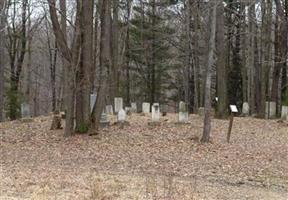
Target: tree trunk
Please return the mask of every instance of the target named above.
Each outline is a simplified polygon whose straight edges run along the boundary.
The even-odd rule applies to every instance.
[[[224,19],[224,7],[223,3],[220,3],[217,8],[217,12],[216,41],[217,63],[216,61],[217,73],[217,87],[218,105],[217,109],[216,116],[217,117],[221,119],[226,118],[228,114],[227,89],[227,77],[226,56],[225,46]]]
[[[93,59],[93,4],[94,4],[93,0],[87,0],[82,2],[81,23],[82,37],[82,41],[81,61],[77,76],[76,104],[76,131],[80,132],[84,132],[88,131],[90,124],[90,95],[91,87],[90,74],[92,69]]]
[[[211,125],[211,85],[212,67],[214,63],[214,57],[213,59],[215,49],[215,45],[216,25],[216,17],[217,11],[216,13],[217,8],[217,4],[219,4],[219,1],[214,1],[214,3],[210,3],[214,6],[212,7],[209,14],[210,30],[209,46],[208,59],[208,64],[206,70],[205,92],[205,106],[204,111],[205,109],[203,135],[202,134],[201,142],[209,142],[210,137]]]
[[[6,1],[0,1],[0,122],[4,121],[4,83],[5,83],[4,78],[4,69],[5,65],[4,58],[4,35],[5,19]]]
[[[108,88],[107,89],[108,84],[107,80],[109,76],[108,72],[112,65],[112,60],[111,49],[112,45],[111,36],[111,4],[110,0],[102,0],[101,15],[100,13],[101,24],[100,47],[100,65],[102,74],[100,74],[100,82],[101,84],[98,90],[98,93],[96,102],[93,108],[92,115],[92,128],[96,131],[98,131],[100,122],[100,118],[103,111]]]

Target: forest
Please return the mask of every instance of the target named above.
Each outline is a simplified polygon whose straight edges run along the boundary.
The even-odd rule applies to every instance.
[[[132,194],[131,199],[185,199],[183,195],[189,184],[182,180],[189,168],[189,177],[199,176],[199,187],[209,189],[199,192],[188,189],[189,199],[246,199],[245,193],[255,200],[259,193],[263,194],[260,199],[284,199],[288,191],[287,173],[288,123],[288,0],[40,0],[0,0],[0,117],[1,157],[4,168],[1,177],[6,173],[13,177],[17,177],[11,169],[32,169],[27,162],[39,167],[41,158],[48,162],[45,168],[66,170],[59,164],[67,160],[67,170],[70,166],[87,167],[94,163],[96,173],[113,171],[113,175],[97,178],[103,181],[93,186],[91,199],[130,199],[127,195],[108,196],[114,192],[106,189],[112,187],[110,181],[115,181],[114,172],[121,173],[121,177],[115,177],[127,188],[131,182],[141,184],[145,173],[146,195],[150,192],[151,197]],[[7,176],[2,183],[4,198],[14,197],[18,199],[41,199],[38,194],[32,198],[33,192],[15,190],[9,192],[11,181]],[[57,191],[59,199],[82,199],[78,196],[64,195],[62,188],[52,187],[47,183],[36,190],[46,194]],[[163,189],[164,197],[154,192],[159,180],[150,180],[154,173],[158,176],[161,171],[167,184]],[[225,191],[234,184],[239,188],[231,188],[232,194],[212,193],[220,187],[219,176],[226,182]],[[258,184],[260,177],[265,186],[257,187],[256,191],[240,189],[241,185]],[[238,169],[236,164],[243,161],[252,174],[245,175],[248,184],[241,179],[245,169]],[[215,185],[209,185],[211,176],[207,172],[217,174]],[[232,171],[216,168],[222,163],[232,167]],[[70,160],[76,155],[80,155],[84,162]],[[136,176],[126,174],[128,170],[137,171]],[[29,147],[32,157],[26,155],[24,149]],[[183,188],[182,192],[172,188],[174,184]],[[210,165],[199,158],[213,159]],[[150,161],[157,163],[162,167],[149,166]],[[49,163],[49,151],[55,165]],[[11,164],[19,158],[20,166]],[[74,168],[74,182],[79,169]],[[44,171],[48,176],[57,177],[51,172]],[[126,150],[136,153],[127,157]],[[176,167],[170,163],[180,159]],[[81,178],[90,176],[81,171]],[[186,156],[185,150],[191,153],[192,157]],[[119,157],[121,164],[113,161]],[[156,158],[149,158],[153,151]],[[143,152],[137,147],[143,145]],[[249,154],[255,156],[251,161]],[[233,183],[227,184],[231,177]],[[253,162],[259,161],[259,166]]]

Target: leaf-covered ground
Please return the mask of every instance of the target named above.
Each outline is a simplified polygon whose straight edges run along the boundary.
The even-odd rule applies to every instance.
[[[203,121],[199,115],[190,115],[190,124],[176,124],[176,115],[172,114],[162,118],[159,126],[148,125],[150,116],[145,116],[134,114],[128,117],[129,125],[122,128],[115,124],[103,129],[98,136],[78,135],[68,138],[63,138],[63,130],[55,131],[50,131],[51,117],[44,117],[36,118],[32,123],[23,123],[19,121],[0,123],[1,144],[0,199],[116,199],[230,199],[267,199],[288,200],[288,123],[275,120],[264,120],[249,118],[235,118],[230,144],[225,141],[229,120],[212,120],[212,143],[201,145],[198,140],[202,133]],[[110,118],[113,124],[114,117]]]

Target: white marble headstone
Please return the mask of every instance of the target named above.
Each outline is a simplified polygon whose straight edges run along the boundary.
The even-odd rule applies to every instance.
[[[90,112],[92,113],[95,102],[96,104],[97,95],[98,94],[90,94]]]
[[[142,112],[145,113],[150,113],[150,103],[144,102],[142,105]]]
[[[106,105],[106,113],[109,115],[113,115],[113,106],[111,105]]]
[[[281,113],[281,119],[286,120],[288,120],[288,106],[282,106]]]
[[[117,116],[117,121],[120,122],[124,122],[126,119],[126,111],[125,113],[124,109],[120,109]]]
[[[152,106],[152,121],[154,122],[158,122],[160,119],[160,108],[159,103],[154,103]]]
[[[186,103],[182,101],[180,101],[179,104],[179,108],[178,121],[182,123],[187,123],[189,119],[189,114],[187,110]]]
[[[22,103],[21,106],[21,116],[22,118],[31,117],[30,112],[30,105],[27,103]]]
[[[137,112],[137,103],[136,102],[132,102],[131,105],[131,112]]]
[[[249,111],[250,113],[249,109],[250,110],[248,102],[244,102],[242,106],[242,114],[246,116],[249,115]]]
[[[123,98],[117,97],[114,99],[114,109],[115,113],[118,113],[122,108],[123,110]]]
[[[266,105],[265,112],[265,118],[267,118],[272,119],[276,117],[276,102],[266,102],[265,105]]]

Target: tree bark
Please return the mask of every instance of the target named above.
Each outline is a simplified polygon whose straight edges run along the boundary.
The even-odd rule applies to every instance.
[[[217,117],[221,119],[225,118],[228,116],[228,112],[227,91],[227,76],[226,55],[225,45],[224,20],[224,7],[223,3],[220,3],[217,8],[217,12],[216,41],[217,63],[216,61],[217,75],[217,87],[218,105],[217,109],[216,116]]]
[[[214,58],[215,45],[216,25],[217,3],[218,5],[220,1],[214,1],[214,3],[211,3],[213,7],[211,9],[209,14],[210,30],[209,47],[208,58],[208,62],[206,70],[205,91],[205,104],[204,111],[205,109],[203,134],[201,140],[202,143],[209,142],[210,137],[211,125],[211,85],[212,67],[214,63]]]
[[[5,19],[6,1],[0,1],[0,122],[4,121],[4,82],[5,84],[4,77],[4,69],[5,65],[4,58],[4,35]]]

